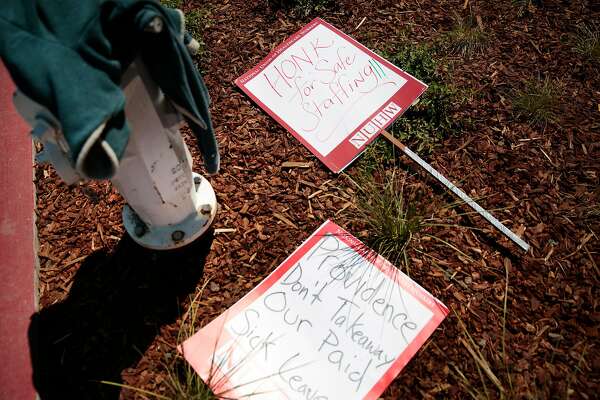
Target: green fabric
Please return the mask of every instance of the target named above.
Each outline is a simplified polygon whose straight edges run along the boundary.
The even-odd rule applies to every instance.
[[[208,92],[184,44],[183,22],[179,13],[150,0],[3,0],[0,6],[0,55],[18,88],[31,99],[47,107],[58,119],[70,148],[72,161],[76,160],[86,139],[102,123],[108,121],[103,137],[120,159],[124,151],[129,135],[129,128],[124,115],[125,97],[119,85],[124,72],[137,55],[141,55],[152,77],[170,99],[207,125],[205,129],[194,123],[189,124],[197,137],[208,173],[216,173],[219,166],[218,149],[210,119]],[[95,178],[107,178],[106,161],[90,159],[91,170],[96,170]],[[159,33],[147,32],[143,29],[156,16],[164,21],[164,29]],[[90,154],[101,154],[92,150]]]

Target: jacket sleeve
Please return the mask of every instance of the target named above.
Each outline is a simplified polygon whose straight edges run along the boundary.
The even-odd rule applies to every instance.
[[[185,36],[183,29],[183,17],[182,13],[156,5],[145,5],[136,17],[136,26],[139,32],[144,32],[144,38],[141,42],[141,51],[142,57],[153,78],[167,96],[183,114],[197,139],[208,174],[218,173],[220,163],[219,153],[209,110],[210,100],[208,91],[196,67],[184,42]],[[145,28],[153,19],[158,17],[163,21],[164,27],[160,33],[148,32]]]
[[[68,155],[73,166],[79,162],[83,176],[95,178],[107,178],[114,174],[127,142],[129,130],[123,114],[125,98],[119,87],[106,73],[82,58],[75,48],[47,35],[42,34],[39,27],[29,25],[43,24],[38,16],[25,13],[22,21],[8,21],[0,17],[0,54],[16,85],[29,98],[47,108],[60,123],[60,127],[55,127],[64,137],[68,146]],[[96,144],[88,141],[93,133],[98,140]],[[81,157],[82,150],[94,158]]]

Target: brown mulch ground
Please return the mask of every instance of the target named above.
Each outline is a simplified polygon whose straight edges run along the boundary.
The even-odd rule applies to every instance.
[[[521,232],[532,247],[527,256],[476,216],[461,216],[462,208],[439,211],[452,200],[433,181],[405,160],[398,161],[407,172],[407,184],[429,191],[427,211],[466,227],[434,227],[430,232],[461,251],[419,235],[410,251],[410,276],[453,310],[445,321],[384,394],[383,398],[466,398],[475,393],[490,398],[597,398],[600,389],[599,310],[599,265],[600,84],[599,67],[574,55],[568,40],[579,22],[599,20],[600,10],[587,1],[550,1],[520,18],[511,2],[451,1],[370,1],[344,0],[320,16],[375,50],[391,49],[406,32],[412,42],[432,42],[453,27],[452,13],[480,15],[493,43],[474,57],[447,56],[454,85],[473,91],[461,112],[473,120],[467,131],[445,140],[428,159],[441,172],[477,198],[512,230]],[[182,252],[160,253],[140,249],[126,236],[121,225],[121,197],[105,182],[86,183],[68,189],[48,166],[36,167],[41,272],[40,283],[42,312],[33,319],[42,341],[35,351],[36,383],[51,398],[118,398],[118,390],[95,382],[105,379],[159,392],[163,390],[165,354],[174,354],[180,316],[207,278],[212,279],[200,301],[199,326],[208,323],[255,286],[328,217],[355,234],[364,236],[362,224],[352,216],[352,185],[346,176],[329,173],[304,147],[235,87],[233,80],[252,67],[274,47],[310,20],[268,8],[265,1],[211,0],[205,4],[190,2],[184,8],[208,7],[212,26],[203,34],[208,51],[205,78],[212,97],[212,112],[221,150],[222,171],[211,179],[221,207],[214,228],[235,228],[235,232],[217,234]],[[559,120],[541,129],[514,117],[508,95],[526,81],[545,76],[560,83],[561,111]],[[310,168],[283,168],[285,161],[311,162]],[[198,171],[202,168],[198,152],[189,141]],[[123,391],[121,398],[136,398],[132,391]],[[506,324],[502,314],[506,299]],[[481,353],[479,362],[471,353]],[[275,213],[292,222],[292,227]]]

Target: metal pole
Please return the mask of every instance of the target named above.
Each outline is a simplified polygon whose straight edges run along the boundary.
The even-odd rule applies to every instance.
[[[488,211],[484,209],[466,194],[425,161],[385,130],[382,131],[383,136],[402,151],[444,185],[473,209],[487,220],[502,233],[518,245],[526,252],[528,251],[530,246],[523,240],[511,231],[492,215]]]

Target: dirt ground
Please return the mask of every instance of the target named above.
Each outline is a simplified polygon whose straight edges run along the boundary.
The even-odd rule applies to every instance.
[[[410,276],[450,308],[451,313],[384,394],[382,398],[462,398],[594,399],[600,389],[600,283],[600,207],[600,66],[575,55],[568,40],[580,22],[600,21],[600,9],[590,1],[545,1],[543,8],[533,5],[521,16],[512,1],[370,1],[344,0],[318,15],[374,50],[384,51],[408,37],[412,43],[431,43],[453,28],[453,13],[478,15],[492,42],[476,55],[447,54],[444,61],[451,71],[452,84],[471,93],[458,111],[472,121],[460,134],[446,138],[426,159],[473,197],[532,245],[527,255],[483,221],[463,207],[446,208],[452,200],[437,183],[404,158],[398,160],[409,185],[427,192],[426,211],[453,224],[429,228],[428,234],[443,239],[447,244],[417,234],[409,251]],[[313,18],[271,8],[265,1],[213,0],[184,3],[185,12],[200,7],[209,10],[210,27],[203,32],[207,51],[202,68],[212,99],[211,109],[221,151],[221,173],[210,178],[221,206],[214,227],[222,230],[183,252],[162,253],[139,249],[124,233],[120,216],[123,200],[107,182],[93,182],[67,188],[49,166],[36,166],[37,206],[41,269],[40,284],[42,311],[32,319],[40,337],[35,378],[40,391],[65,398],[118,398],[119,389],[97,383],[105,379],[164,394],[164,361],[174,354],[180,318],[195,293],[211,278],[200,299],[199,327],[211,321],[256,285],[328,217],[362,239],[367,234],[352,207],[353,187],[349,179],[356,167],[339,176],[330,172],[295,139],[233,85],[234,80],[268,54],[270,50]],[[542,76],[554,80],[561,94],[558,120],[540,128],[513,114],[509,93]],[[193,140],[188,140],[197,170],[202,170],[201,158]],[[286,161],[309,162],[308,168],[283,168]],[[123,389],[122,399],[146,398]]]

